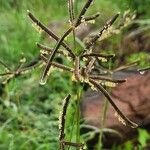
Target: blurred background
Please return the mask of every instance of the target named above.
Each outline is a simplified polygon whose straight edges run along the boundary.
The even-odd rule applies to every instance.
[[[39,85],[39,81],[41,73],[41,68],[38,68],[27,74],[13,79],[6,85],[0,85],[0,150],[54,150],[58,148],[58,119],[62,101],[66,94],[71,92],[74,102],[77,97],[76,94],[78,85],[72,82],[70,73],[64,73],[58,70],[54,70],[47,84],[43,86]],[[35,29],[27,15],[27,10],[29,10],[46,25],[53,31],[60,36],[68,26],[68,19],[67,2],[63,0],[34,0],[30,1],[24,0],[0,0],[0,60],[6,63],[9,67],[13,69],[17,66],[20,59],[23,55],[28,63],[38,56],[40,49],[36,46],[36,42],[42,43],[53,48],[55,42],[43,33],[39,34]],[[100,17],[96,20],[95,24],[89,24],[78,32],[78,38],[82,41],[84,37],[97,32],[111,16],[118,12],[122,15],[129,10],[131,14],[135,13],[136,17],[131,24],[125,28],[117,35],[105,39],[98,43],[97,49],[111,53],[115,53],[117,59],[111,66],[117,66],[133,62],[139,60],[137,68],[141,68],[148,67],[150,63],[150,12],[150,0],[95,0],[87,13],[88,16],[99,11]],[[147,128],[139,129],[137,131],[136,142],[145,148],[148,145],[150,137]],[[67,119],[68,133],[71,129],[75,111],[75,103],[73,102],[69,107]],[[127,139],[120,145],[115,146],[112,144],[110,149],[133,149],[133,141]],[[75,10],[76,14],[79,12],[86,0],[76,0],[77,5],[76,5]],[[88,117],[88,113],[82,113],[81,123]],[[70,62],[58,57],[57,61],[62,62],[68,65]],[[84,112],[84,106],[88,106],[83,95],[83,102],[81,110]],[[150,82],[150,78],[146,76],[143,80],[144,84]],[[143,92],[141,96],[150,94],[149,91],[150,87],[147,87],[147,93]],[[2,65],[0,68],[0,73],[6,72],[5,71]],[[90,124],[98,127],[99,125],[92,123]],[[139,79],[134,82],[140,82]],[[83,90],[87,91],[87,87]],[[148,96],[146,100],[150,100]],[[84,143],[84,138],[81,137]],[[70,41],[68,38],[68,44]],[[67,138],[70,138],[68,134]]]

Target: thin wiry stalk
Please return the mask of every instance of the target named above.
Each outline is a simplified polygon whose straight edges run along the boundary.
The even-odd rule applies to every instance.
[[[52,48],[50,48],[46,46],[39,43],[36,43],[37,47],[38,47],[43,50],[50,52],[52,52]]]
[[[111,58],[112,58],[116,55],[112,54],[103,54],[95,53],[92,53],[88,54],[83,54],[82,57],[87,57],[91,56],[98,57]]]
[[[113,107],[118,114],[119,116],[120,117],[124,120],[121,120],[125,122],[124,123],[128,126],[133,127],[131,128],[136,128],[138,125],[128,119],[120,110],[115,104],[112,99],[108,92],[99,84],[95,81],[93,79],[89,78],[90,83],[95,87],[101,92],[103,93],[105,97],[106,97]]]
[[[20,62],[18,66],[15,70],[15,72],[17,72],[21,69],[25,62]]]
[[[89,75],[90,78],[94,80],[104,80],[109,81],[115,83],[123,83],[127,81],[126,79],[113,79],[108,77],[97,75]]]
[[[26,64],[25,64],[23,68],[30,67],[35,65],[41,62],[40,56],[35,57],[32,61],[31,59],[31,62],[30,62]]]
[[[59,128],[59,133],[60,131],[59,135],[60,147],[61,150],[63,150],[65,149],[64,145],[65,146],[64,140],[65,136],[65,130],[64,132],[65,128],[66,116],[67,108],[69,104],[69,101],[71,97],[70,93],[64,100],[61,114],[60,115],[60,119],[59,122],[60,120]]]
[[[8,76],[14,74],[11,72],[8,72],[4,73],[0,73],[0,76]]]
[[[23,74],[25,74],[29,72],[29,71],[34,69],[38,67],[40,65],[41,65],[39,58],[38,60],[34,61],[36,60],[29,62],[31,63],[29,63],[25,65],[24,64],[24,60],[20,60],[20,63],[15,69],[5,73],[1,73],[0,76],[5,77],[3,81],[2,82],[3,86],[4,85],[9,82],[10,82],[10,80],[19,76]]]
[[[32,61],[29,63],[23,66],[24,62],[24,61],[21,60],[21,63],[17,66],[19,67],[17,67],[13,70],[12,70],[9,72],[4,73],[0,74],[0,76],[1,76],[5,77],[3,81],[2,82],[3,86],[4,85],[8,84],[11,80],[12,79],[17,77],[23,74],[29,73],[29,71],[34,69],[40,66],[41,65],[39,57],[37,61],[37,59]]]
[[[52,66],[62,69],[66,71],[73,72],[74,69],[61,64],[54,62],[52,62]]]
[[[25,74],[34,69],[41,66],[42,64],[41,60],[37,63],[35,63],[31,65],[25,66],[27,67],[20,68],[19,72],[21,73],[19,74]]]
[[[26,59],[25,58],[21,58],[19,64],[17,68],[16,66],[15,72],[17,72],[22,68],[26,61]]]
[[[11,81],[11,78],[12,80],[15,76],[16,77],[13,73],[12,75],[7,77],[2,81],[2,85],[5,85]]]
[[[103,68],[100,66],[101,67],[97,66],[94,66],[93,71],[96,71],[98,73],[95,75],[101,75],[99,76],[104,75],[109,75],[113,74],[113,72],[105,68]]]
[[[138,64],[139,60],[125,65],[123,66],[121,66],[113,70],[113,72],[115,72],[123,70],[136,66]]]
[[[30,70],[35,68],[39,66],[41,63],[40,64],[38,60],[38,64],[36,61],[36,63],[30,62],[32,63],[27,64],[24,66],[23,67],[24,62],[20,63],[18,66],[17,68],[16,66],[16,69],[10,71],[5,73],[1,73],[0,76],[6,76],[13,75],[17,75],[17,76],[21,74],[23,74],[28,71],[30,71]]]
[[[28,11],[28,15],[33,22],[37,25],[44,31],[46,32],[44,33],[46,33],[58,42],[60,39],[56,34],[55,34],[48,28],[42,23],[28,10],[27,13]],[[63,42],[61,42],[61,44],[70,54],[73,59],[75,56],[74,54],[67,44]]]
[[[1,64],[9,71],[11,71],[11,68],[5,63],[1,60],[0,59],[0,64]]]
[[[85,21],[89,21],[94,20],[100,16],[100,13],[99,12],[91,16],[89,16],[83,17],[84,22]]]
[[[121,66],[112,70],[105,69],[104,72],[106,72],[102,74],[112,74],[116,72],[124,70],[135,66],[138,64],[139,60],[125,65],[123,66]],[[102,69],[96,66],[93,67],[100,72],[103,71]],[[101,74],[100,73],[100,75],[101,75]]]

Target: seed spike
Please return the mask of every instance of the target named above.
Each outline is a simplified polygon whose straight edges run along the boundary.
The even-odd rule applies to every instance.
[[[66,115],[67,110],[71,96],[70,93],[64,100],[63,102],[62,111],[60,114],[59,121],[59,136],[60,146],[61,150],[65,150],[65,142],[64,144],[65,140],[64,142],[65,138],[64,140],[65,136],[65,130],[64,132],[65,129]]]
[[[108,30],[108,28],[112,26],[112,25],[116,20],[118,17],[120,13],[117,13],[117,14],[113,16],[110,20],[108,20],[104,26],[100,31],[98,34],[96,34],[92,39],[91,37],[91,41],[90,39],[86,46],[86,49],[88,49],[93,46],[98,39],[102,36],[104,32]]]
[[[95,53],[91,53],[89,54],[83,54],[82,57],[87,57],[91,56],[98,57],[111,58],[115,57],[115,54],[103,54]]]
[[[127,81],[126,79],[113,79],[108,77],[102,76],[98,75],[100,76],[96,75],[91,75],[89,76],[91,79],[98,80],[104,80],[109,81],[115,83],[123,83]]]
[[[94,80],[90,78],[89,80],[91,84],[95,86],[98,90],[104,94],[104,95],[109,101],[115,110],[118,114],[123,120],[127,126],[129,126],[133,128],[137,128],[139,126],[137,124],[129,120],[120,110],[115,104],[112,99],[108,92],[100,85],[95,81]]]

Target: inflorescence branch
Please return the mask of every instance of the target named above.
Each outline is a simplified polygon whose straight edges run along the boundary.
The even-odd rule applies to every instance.
[[[106,23],[101,30],[86,43],[86,46],[82,53],[78,56],[76,56],[73,52],[69,47],[69,46],[64,43],[64,39],[77,27],[81,24],[83,20],[85,21],[97,18],[99,14],[89,17],[84,17],[84,15],[93,1],[94,0],[87,0],[86,4],[84,6],[78,16],[75,20],[73,9],[73,2],[72,0],[68,0],[68,9],[70,18],[71,26],[59,39],[57,36],[41,23],[29,12],[28,13],[29,16],[32,20],[35,23],[53,38],[57,41],[56,46],[52,49],[51,49],[40,44],[37,44],[40,48],[46,50],[44,51],[48,51],[48,54],[42,54],[41,53],[40,58],[46,62],[46,65],[42,74],[40,83],[44,84],[45,83],[49,74],[50,67],[53,66],[60,68],[66,71],[72,72],[77,82],[78,81],[85,82],[89,81],[89,85],[93,84],[92,85],[101,92],[102,92],[112,105],[118,114],[120,118],[122,118],[124,124],[128,125],[132,127],[136,127],[137,125],[132,122],[126,117],[123,114],[118,107],[117,107],[108,93],[99,83],[99,81],[103,81],[117,83],[123,83],[127,81],[124,79],[114,79],[107,77],[106,77],[99,75],[95,75],[91,72],[96,65],[95,64],[96,60],[100,58],[110,59],[114,57],[114,54],[101,54],[93,52],[93,47],[97,40],[102,37],[105,33],[106,32],[112,28],[109,27],[111,27],[118,17],[119,13],[115,15],[109,20]],[[53,60],[56,54],[63,54],[62,51],[58,51],[61,45],[66,49],[68,50],[69,54],[69,56],[73,58],[74,64],[74,68],[71,68],[61,64],[53,62]],[[130,67],[133,64],[129,65],[118,68],[115,70],[113,70],[114,72],[118,69],[118,70]],[[81,61],[84,61],[84,58],[88,60],[85,60],[85,67],[80,65]],[[89,51],[92,49],[92,52]]]

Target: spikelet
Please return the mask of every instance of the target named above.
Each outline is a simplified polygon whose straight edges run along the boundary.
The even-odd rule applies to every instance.
[[[24,56],[21,60],[20,58],[20,63],[25,63],[26,62],[26,58]]]
[[[68,51],[64,50],[63,53],[66,57],[67,56],[69,55]]]
[[[82,16],[82,18],[81,23],[85,23],[86,22],[84,16]]]
[[[61,118],[62,114],[62,111],[60,111],[59,119],[58,120],[58,126],[60,131],[62,127],[61,121],[62,123],[62,116]]]
[[[107,62],[107,59],[103,57],[98,57],[99,60],[103,62]]]
[[[89,50],[85,53],[87,54],[91,54],[93,50],[92,49],[91,47],[90,49],[87,49]]]
[[[67,41],[69,36],[66,36],[64,39],[64,41]]]
[[[87,61],[88,59],[84,57],[83,56],[83,61]]]
[[[33,28],[40,34],[42,33],[42,29],[35,23],[32,23]]]
[[[108,81],[105,81],[104,84],[105,86],[110,87],[116,87],[116,83]]]
[[[95,20],[93,20],[95,19],[91,20],[85,22],[92,24],[95,24]]]
[[[86,22],[83,16],[81,22],[83,25],[83,26],[87,26],[87,20]],[[76,29],[81,29],[81,26],[77,26],[79,27],[76,27]]]
[[[30,70],[26,70],[21,72],[21,74],[26,74],[32,71],[31,68]]]
[[[2,84],[6,84],[9,80],[10,79],[14,77],[16,75],[12,74],[10,75],[3,81],[2,80]]]
[[[44,56],[44,54],[48,55],[49,53],[48,52],[44,50],[40,50],[40,54],[43,54]]]
[[[107,38],[112,34],[114,29],[113,28],[112,26],[109,26],[107,30],[104,30],[102,36],[99,37],[98,41],[102,41],[102,40]]]
[[[71,78],[71,80],[77,82],[76,78],[75,77],[74,72]]]
[[[54,70],[55,72],[55,69],[52,65],[50,70],[49,68],[49,70],[47,74],[48,77]]]
[[[92,83],[88,81],[90,80],[85,80],[85,82],[89,84],[90,88],[94,91],[98,91],[98,89],[92,84],[90,84]]]
[[[117,120],[122,123],[122,124],[126,126],[126,123],[124,119],[116,112],[115,113],[115,117],[119,119]]]

